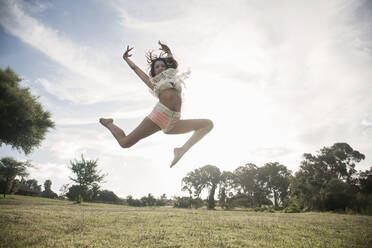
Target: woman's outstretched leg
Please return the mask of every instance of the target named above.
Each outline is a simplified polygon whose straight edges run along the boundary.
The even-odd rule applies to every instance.
[[[208,119],[192,119],[188,120],[179,120],[171,130],[166,133],[169,134],[181,134],[189,132],[194,131],[193,135],[187,141],[182,147],[174,149],[174,158],[170,166],[173,167],[186,152],[196,143],[203,138],[206,134],[212,130],[213,126],[213,122]]]
[[[113,119],[110,119],[100,118],[100,123],[107,128],[108,128],[118,142],[120,146],[124,148],[128,148],[132,146],[138,142],[138,141],[155,133],[160,130],[161,130],[152,120],[147,117],[146,116],[142,122],[141,122],[137,128],[133,130],[130,134],[126,135],[125,135],[124,131],[114,124],[113,123]]]
[[[99,120],[101,124],[107,128],[112,134],[116,139],[119,143],[119,140],[125,137],[127,137],[126,136],[123,130],[114,124],[113,123],[113,119],[109,118],[110,119],[100,118]]]

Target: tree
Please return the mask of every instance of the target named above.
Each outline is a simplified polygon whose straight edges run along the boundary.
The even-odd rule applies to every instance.
[[[103,178],[108,174],[99,175],[101,171],[97,171],[97,165],[98,167],[97,161],[99,160],[88,160],[86,161],[83,156],[83,154],[81,154],[81,161],[75,160],[74,162],[70,161],[71,167],[68,167],[72,170],[76,177],[75,178],[69,177],[69,179],[79,184],[79,195],[82,196],[83,194],[87,196],[87,192],[83,192],[84,191],[90,190],[93,186],[94,184],[99,183],[103,181]],[[77,201],[80,202],[80,197],[79,197]]]
[[[358,184],[359,191],[356,195],[356,197],[355,206],[357,211],[364,214],[372,215],[372,165],[369,170],[361,171],[359,171]]]
[[[59,198],[62,199],[66,199],[66,194],[68,193],[69,189],[69,184],[63,184],[59,190],[60,193]]]
[[[324,207],[329,210],[345,209],[347,207],[351,207],[352,203],[356,198],[356,193],[357,193],[351,185],[337,178],[332,178],[326,185],[323,191],[324,191]]]
[[[279,202],[282,206],[284,201],[286,203],[288,197],[291,171],[287,169],[284,165],[282,165],[277,162],[273,163],[267,163],[262,167],[259,168],[258,173],[258,179],[263,183],[265,188],[271,193],[273,194],[274,200],[274,205],[276,209],[279,205]]]
[[[51,190],[52,181],[48,179],[44,183],[44,190],[41,194],[42,197],[50,198],[54,199],[58,197],[58,195],[54,192]]]
[[[176,208],[195,208],[197,209],[203,206],[204,202],[203,201],[200,197],[196,198],[188,197],[179,197],[175,196],[174,199],[174,203],[173,207]]]
[[[229,209],[233,207],[231,198],[233,197],[233,191],[232,193],[234,186],[235,174],[229,171],[223,171],[221,174],[219,188],[219,192],[218,196],[219,200],[219,205],[224,209]]]
[[[247,163],[246,165],[238,167],[234,172],[234,176],[235,175],[233,184],[238,193],[233,200],[242,204],[246,207],[253,207],[257,206],[261,207],[261,205],[267,203],[268,201],[267,197],[269,196],[270,192],[265,186],[263,181],[259,179],[258,174],[259,176],[259,168],[255,164],[251,163]]]
[[[69,200],[78,202],[79,203],[82,201],[91,201],[92,199],[92,191],[85,185],[72,185],[72,186],[68,188],[68,193],[67,191],[66,196]]]
[[[43,139],[48,128],[54,128],[54,124],[50,119],[51,114],[47,111],[44,111],[40,103],[37,102],[38,97],[31,96],[29,88],[20,88],[19,83],[21,80],[9,67],[5,70],[0,69],[0,147],[3,143],[9,145],[10,145],[20,151],[21,149],[26,154],[30,153],[34,147],[38,147]]]
[[[182,184],[183,186],[181,190],[184,191],[188,191],[191,197],[192,193],[194,196],[195,197],[200,197],[201,192],[203,188],[203,185],[201,176],[200,169],[196,169],[193,171],[188,173],[182,180]]]
[[[306,153],[303,155],[306,160],[301,161],[300,170],[295,173],[295,178],[292,179],[293,185],[291,188],[291,197],[296,194],[296,197],[304,207],[308,209],[323,210],[329,209],[329,202],[334,201],[325,199],[330,199],[329,192],[334,192],[335,185],[341,186],[344,193],[347,194],[354,192],[358,189],[356,185],[357,180],[353,177],[356,173],[354,162],[359,162],[363,159],[365,159],[365,155],[353,149],[346,143],[336,143],[330,147],[325,147],[321,149],[318,155],[314,156],[310,153]],[[352,197],[346,197],[343,199],[348,199],[347,206],[352,205]],[[349,184],[350,188],[339,182],[340,181]]]
[[[141,200],[143,206],[154,206],[156,204],[156,200],[152,194],[150,192],[147,197],[145,196],[142,197]]]
[[[359,173],[359,178],[358,178],[360,190],[363,193],[368,194],[372,194],[372,165],[369,170],[363,171],[365,172],[361,171]]]
[[[115,203],[119,202],[120,199],[119,198],[114,192],[107,190],[100,190],[94,200],[97,202]]]
[[[221,172],[218,167],[211,165],[206,165],[198,169],[195,169],[194,171],[187,174],[187,176],[182,179],[183,186],[182,190],[188,190],[190,194],[194,189],[194,196],[198,198],[203,189],[208,189],[207,209],[214,209],[215,205],[214,195],[217,187],[220,181]]]
[[[37,180],[35,179],[29,179],[27,180],[22,177],[20,183],[18,190],[17,189],[16,194],[21,195],[36,196],[40,196],[41,192],[41,185],[39,185]]]
[[[156,201],[155,205],[158,206],[163,206],[167,205],[168,201],[167,196],[166,198],[166,194],[162,194],[159,199],[156,199]]]
[[[51,190],[51,186],[52,184],[51,179],[50,181],[49,179],[45,181],[44,184],[44,190]]]
[[[11,186],[16,176],[18,176],[23,177],[29,175],[26,171],[27,167],[31,167],[31,165],[29,161],[23,162],[18,161],[14,159],[11,157],[5,157],[0,160],[0,170],[1,188],[4,198],[7,193],[8,193]]]
[[[21,181],[18,179],[14,179],[8,191],[9,194],[12,194],[17,192],[21,186]]]
[[[92,200],[94,201],[97,197],[100,192],[100,187],[97,183],[93,183],[91,187],[92,195]]]
[[[138,207],[143,206],[143,202],[142,201],[138,199],[134,199],[131,195],[128,195],[126,199],[126,203],[127,202],[129,206],[134,206]]]

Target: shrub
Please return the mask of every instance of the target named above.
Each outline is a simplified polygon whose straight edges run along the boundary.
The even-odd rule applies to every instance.
[[[174,207],[177,208],[197,208],[195,209],[202,207],[204,204],[203,200],[201,198],[197,198],[193,199],[192,197],[175,197]]]
[[[302,206],[297,196],[293,195],[290,199],[288,205],[284,210],[285,213],[297,213],[302,212]]]

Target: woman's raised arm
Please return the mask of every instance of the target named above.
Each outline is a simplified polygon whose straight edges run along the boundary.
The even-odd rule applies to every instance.
[[[129,55],[129,51],[134,48],[133,47],[129,49],[129,46],[127,46],[127,50],[126,51],[123,55],[123,58],[128,64],[135,72],[140,78],[141,80],[145,82],[145,83],[149,88],[153,90],[153,86],[149,79],[149,76],[146,74],[136,65],[128,58],[133,55]]]

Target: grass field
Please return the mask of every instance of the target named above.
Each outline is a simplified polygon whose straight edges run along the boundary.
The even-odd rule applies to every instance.
[[[247,211],[210,211],[202,209],[197,210],[177,209],[170,207],[144,207],[140,208],[106,204],[83,203],[79,205],[68,201],[63,201],[34,197],[8,195],[5,199],[0,197],[0,247],[147,247],[328,247],[372,247],[372,217],[368,216],[310,212],[304,213],[271,213]]]

